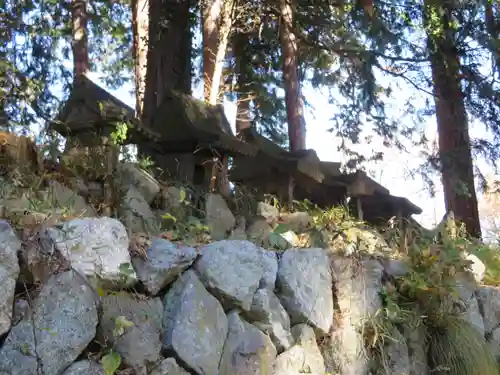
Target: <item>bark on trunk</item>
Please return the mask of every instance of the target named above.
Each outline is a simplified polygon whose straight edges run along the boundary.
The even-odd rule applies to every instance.
[[[481,238],[481,231],[478,210],[478,205],[474,183],[473,166],[468,128],[468,120],[463,95],[460,84],[460,65],[459,56],[451,34],[449,19],[445,14],[441,19],[444,32],[442,37],[428,36],[428,43],[432,75],[434,86],[435,105],[439,139],[439,148],[446,209],[453,212],[456,218],[464,223],[469,235],[477,238]]]
[[[149,9],[148,0],[132,0],[132,19],[133,31],[135,70],[136,102],[136,117],[141,119],[142,113],[146,79],[148,44],[148,37]]]
[[[236,77],[236,85],[237,105],[235,126],[237,135],[242,130],[251,127],[250,107],[251,99],[252,96],[250,90],[250,77],[248,73],[250,61],[250,56],[248,56],[247,47],[249,40],[248,35],[244,34],[235,35],[233,46],[236,63],[235,69]]]
[[[220,88],[222,79],[224,62],[226,54],[228,42],[233,20],[234,0],[205,0],[202,11],[203,27],[203,66],[204,88],[204,97],[205,101],[211,104],[217,104],[222,97]]]
[[[292,0],[280,0],[281,23],[280,30],[280,34],[283,58],[283,75],[285,91],[285,99],[287,110],[288,133],[290,142],[290,150],[295,151],[305,149],[305,127],[303,115],[303,111],[298,73],[298,54],[296,38],[293,27],[293,11]]]
[[[87,27],[88,17],[86,9],[86,0],[73,0],[72,5],[72,45],[74,68],[74,79],[76,80],[90,70],[88,50],[88,32]]]
[[[148,119],[156,108],[162,101],[164,92],[170,89],[191,94],[191,46],[192,38],[190,28],[190,0],[149,0],[149,46],[147,56],[146,86],[145,91],[142,118],[144,123],[148,123]]]

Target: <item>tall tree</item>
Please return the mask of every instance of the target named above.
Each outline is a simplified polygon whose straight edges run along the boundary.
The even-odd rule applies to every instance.
[[[74,79],[76,80],[90,70],[88,46],[88,30],[87,26],[88,20],[87,7],[86,0],[72,0],[72,10],[71,14],[72,18],[72,41],[73,59]]]
[[[233,49],[235,57],[235,65],[236,85],[235,89],[236,93],[236,105],[237,105],[235,126],[237,135],[242,130],[251,127],[251,102],[252,96],[251,91],[251,76],[248,71],[250,67],[249,44],[249,38],[247,33],[238,32],[233,39]]]
[[[475,237],[481,238],[481,230],[474,178],[468,120],[461,84],[461,64],[456,42],[457,30],[452,24],[452,14],[453,8],[451,2],[443,2],[439,5],[427,0],[425,4],[425,19],[428,38],[428,48],[434,88],[434,96],[439,138],[439,151],[446,209],[453,212],[456,218],[465,224],[468,234]]]
[[[282,46],[283,64],[283,78],[284,82],[288,129],[289,145],[291,151],[295,151],[305,149],[305,127],[303,111],[303,105],[300,88],[301,86],[298,73],[298,49],[293,20],[294,10],[293,0],[280,0],[280,13],[281,17],[280,36]]]
[[[220,92],[221,82],[223,78],[223,70],[230,34],[234,20],[234,8],[237,0],[201,0],[202,16],[203,62],[204,96],[205,101],[211,104],[217,104],[222,97]]]
[[[192,40],[190,16],[190,0],[149,0],[149,30],[146,81],[142,119],[146,123],[156,108],[162,101],[164,93],[168,90],[175,90],[185,93],[191,93],[191,75],[192,65],[191,58]]]
[[[148,41],[149,33],[148,35],[149,7],[148,0],[132,0],[132,16],[133,36],[134,68],[136,103],[136,114],[137,118],[141,118],[142,112],[145,89],[147,65]]]

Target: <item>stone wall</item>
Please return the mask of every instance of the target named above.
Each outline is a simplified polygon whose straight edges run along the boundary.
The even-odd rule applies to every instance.
[[[121,357],[121,369],[130,374],[197,374],[201,375],[258,374],[364,374],[375,373],[369,353],[364,349],[363,334],[359,329],[365,320],[381,308],[382,281],[392,274],[404,272],[403,265],[393,260],[361,259],[335,256],[323,249],[289,249],[283,252],[265,250],[248,241],[222,240],[195,248],[174,243],[159,237],[141,245],[144,251],[131,247],[125,227],[117,220],[110,218],[87,218],[67,221],[63,225],[45,228],[37,243],[22,245],[7,222],[0,222],[0,273],[3,286],[0,293],[0,334],[5,337],[0,349],[0,373],[10,375],[105,374],[99,359],[111,350]],[[395,333],[399,340],[391,342],[387,349],[390,362],[384,373],[398,375],[427,373],[424,334],[421,327]],[[465,315],[483,334],[496,340],[500,321],[498,289],[481,287],[472,289],[460,284]],[[30,290],[22,290],[20,280],[33,279],[38,286]]]
[[[153,179],[136,170],[123,167],[130,182],[125,188],[124,202],[129,204],[122,221],[106,217],[94,217],[81,195],[71,198],[88,217],[66,220],[46,220],[34,230],[25,221],[23,230],[15,232],[7,220],[0,223],[0,375],[112,374],[166,374],[229,375],[244,374],[293,375],[297,374],[332,375],[423,375],[432,372],[428,363],[425,328],[407,321],[395,326],[384,344],[384,362],[366,344],[368,323],[385,308],[383,297],[388,285],[407,272],[405,263],[383,255],[385,245],[370,231],[356,233],[358,238],[371,236],[371,245],[360,252],[346,244],[343,250],[292,247],[294,232],[282,234],[287,250],[267,250],[266,241],[248,242],[251,233],[270,233],[271,222],[276,221],[277,211],[261,203],[256,214],[261,220],[239,228],[236,220],[218,196],[210,196],[206,206],[207,217],[212,235],[233,238],[203,242],[172,242],[163,234],[148,236],[137,233],[144,223],[156,217],[150,204],[161,191]],[[474,274],[457,278],[456,291],[460,294],[460,316],[473,325],[494,354],[500,354],[500,290],[479,285],[484,269],[476,268]],[[49,183],[49,194],[53,200],[68,201],[69,187]],[[289,218],[289,224],[297,233],[308,224],[307,215],[299,213]],[[1,203],[11,211],[23,202],[22,197]],[[170,200],[170,212],[180,200]],[[167,190],[170,198],[175,190]],[[150,216],[144,220],[144,211]]]

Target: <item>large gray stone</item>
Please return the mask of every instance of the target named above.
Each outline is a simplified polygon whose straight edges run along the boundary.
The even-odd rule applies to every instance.
[[[172,351],[188,366],[199,374],[210,375],[218,375],[218,367],[228,330],[227,318],[219,301],[208,292],[198,278],[193,270],[188,270],[174,282],[164,299],[163,336],[163,349]]]
[[[304,324],[300,324],[293,327],[292,331],[296,344],[278,356],[274,365],[274,375],[298,375],[306,373],[316,375],[324,375],[326,370],[323,358],[316,342],[316,337],[312,328]]]
[[[410,366],[410,370],[409,375],[429,375],[428,356],[427,333],[425,325],[421,321],[421,314],[416,308],[414,312],[415,318],[408,319],[405,323],[403,333],[406,339],[408,350]]]
[[[49,181],[47,195],[52,207],[63,208],[69,211],[69,214],[80,217],[92,217],[96,216],[95,210],[89,205],[87,203],[84,198],[65,186],[56,181]]]
[[[306,323],[312,326],[322,334],[328,333],[333,322],[333,309],[332,276],[330,270],[330,262],[326,251],[322,249],[290,249],[283,253],[279,265],[277,283],[278,295],[283,305],[290,315],[292,324]]]
[[[411,368],[409,354],[407,343],[405,337],[395,328],[390,333],[392,340],[389,340],[385,348],[384,354],[385,354],[382,365],[386,375],[395,375],[410,374]]]
[[[215,240],[221,240],[225,238],[229,235],[229,231],[234,227],[236,220],[230,209],[228,207],[223,197],[218,194],[210,194],[212,193],[206,195],[206,201],[205,205],[206,209],[206,221],[210,229],[212,238]]]
[[[179,366],[174,358],[167,358],[160,362],[157,366],[153,368],[149,375],[190,375],[186,370]]]
[[[146,255],[146,259],[139,257],[134,257],[132,260],[133,264],[139,278],[151,294],[155,295],[170,283],[190,266],[195,260],[198,254],[195,248],[175,244],[165,239],[154,237]]]
[[[335,257],[332,260],[333,277],[335,284],[337,301],[341,318],[339,324],[340,328],[334,331],[329,346],[330,354],[329,363],[331,359],[339,368],[339,372],[346,375],[368,375],[370,359],[366,356],[365,339],[361,333],[366,320],[374,316],[382,306],[380,295],[382,288],[381,282],[383,267],[377,260],[367,259],[361,260],[353,258]],[[329,367],[333,365],[328,363]]]
[[[121,186],[132,186],[138,190],[144,198],[147,203],[151,204],[155,198],[160,192],[160,186],[157,180],[150,174],[132,163],[118,163],[117,171],[121,180]]]
[[[97,307],[94,293],[92,289],[78,273],[71,270],[55,276],[49,279],[34,302],[33,311],[11,330],[4,344],[0,350],[0,371],[4,371],[12,375],[42,375],[42,370],[44,375],[59,375],[81,354],[95,336],[98,322]]]
[[[266,374],[272,374],[273,364],[277,353],[275,348],[269,337],[249,323],[241,319],[238,311],[232,311],[228,315],[229,332],[225,343],[222,357],[220,363],[219,375],[243,375]]]
[[[262,251],[252,243],[248,241],[233,241],[225,240],[216,242],[203,246],[200,251],[202,256],[195,262],[195,268],[198,273],[203,284],[217,297],[230,306],[236,306],[248,311],[252,303],[254,293],[259,288],[259,284],[264,275]]]
[[[34,327],[30,316],[30,319],[23,320],[11,329],[0,351],[0,374],[13,375],[43,375],[39,369],[35,344]]]
[[[11,227],[6,221],[0,220],[0,302],[0,337],[10,329],[13,316],[13,307],[16,281],[19,275],[20,269],[18,261],[17,253],[21,247],[21,243]]]
[[[161,339],[163,308],[160,298],[146,299],[137,299],[124,292],[117,294],[102,297],[102,314],[99,327],[98,334],[102,341],[112,343],[114,349],[121,356],[123,363],[132,367],[137,375],[146,375],[148,367],[160,360],[160,353],[162,345]],[[126,319],[126,324],[119,323],[116,319]]]
[[[272,290],[274,290],[276,286],[277,273],[278,269],[278,262],[277,253],[274,251],[267,250],[260,248],[262,260],[263,269],[264,273],[262,278],[260,282],[260,287]]]
[[[481,286],[476,293],[478,300],[480,306],[483,313],[483,320],[484,328],[486,333],[490,333],[494,330],[500,327],[500,290],[498,287],[488,286]]]
[[[462,318],[470,323],[478,332],[483,337],[485,337],[485,327],[483,317],[480,311],[478,301],[476,297],[476,291],[478,290],[478,286],[472,274],[467,273],[456,275],[456,282],[453,288],[455,292],[460,298],[462,309]]]
[[[130,270],[132,266],[128,249],[129,245],[129,239],[125,227],[117,219],[103,217],[101,218],[87,218],[70,220],[58,226],[47,228],[46,233],[52,242],[46,248],[45,252],[56,250],[66,259],[70,262],[72,268],[92,279],[97,276],[101,282],[109,286],[123,287],[130,286],[136,279],[132,268],[128,276],[123,274],[122,267],[127,264]]]
[[[159,229],[159,225],[156,216],[148,203],[139,190],[133,186],[129,186],[126,190],[118,211],[120,218],[126,227],[132,232],[140,232],[156,234]]]
[[[82,360],[72,364],[69,368],[67,368],[63,375],[105,375],[105,372],[101,365],[95,362],[87,360]]]
[[[247,314],[249,321],[265,333],[269,335],[277,349],[280,352],[289,348],[293,343],[293,339],[290,332],[290,320],[287,313],[281,304],[279,298],[275,295],[273,291],[266,289],[260,289],[255,293],[251,309]]]

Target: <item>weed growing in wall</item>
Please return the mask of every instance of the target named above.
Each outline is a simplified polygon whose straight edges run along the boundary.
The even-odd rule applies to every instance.
[[[367,348],[374,353],[378,363],[377,368],[387,368],[389,360],[387,356],[387,345],[402,338],[397,337],[404,327],[411,331],[418,325],[424,325],[426,333],[426,344],[428,348],[428,362],[433,373],[452,375],[497,375],[499,371],[498,364],[488,348],[483,334],[466,319],[465,311],[467,307],[460,297],[459,288],[475,283],[468,272],[471,262],[465,259],[464,253],[474,254],[483,259],[498,259],[491,249],[467,239],[456,224],[448,220],[445,225],[441,226],[434,238],[423,236],[417,238],[408,246],[406,256],[407,274],[386,284],[382,292],[383,308],[369,322],[370,329],[366,329]],[[490,282],[498,283],[496,268],[490,275]]]

